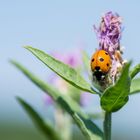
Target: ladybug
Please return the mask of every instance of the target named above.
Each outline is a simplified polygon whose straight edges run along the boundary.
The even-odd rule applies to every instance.
[[[93,55],[91,59],[91,69],[93,73],[93,74],[97,79],[98,80],[102,80],[102,77],[106,77],[105,76],[109,71],[111,67],[112,63],[111,58],[107,51],[103,50],[97,50]]]

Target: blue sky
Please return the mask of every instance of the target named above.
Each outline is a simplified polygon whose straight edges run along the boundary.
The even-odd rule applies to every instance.
[[[45,74],[49,71],[25,50],[21,47],[26,45],[30,45],[46,51],[46,52],[59,51],[66,51],[71,50],[78,46],[81,42],[87,47],[83,48],[91,55],[98,46],[97,39],[92,27],[94,24],[98,25],[102,14],[108,11],[111,11],[119,13],[119,15],[123,17],[123,23],[124,29],[122,38],[121,43],[125,48],[124,54],[124,58],[132,59],[134,63],[140,62],[140,56],[139,54],[140,50],[139,46],[140,34],[140,0],[127,1],[129,0],[92,0],[87,1],[77,0],[69,0],[71,1],[61,0],[58,1],[54,0],[29,0],[19,0],[6,0],[4,1],[0,0],[0,60],[1,67],[0,80],[0,88],[1,94],[0,103],[1,105],[0,110],[3,110],[3,119],[5,116],[5,114],[9,112],[8,108],[13,106],[19,109],[15,101],[14,100],[14,96],[18,94],[26,98],[30,101],[32,99],[37,102],[38,96],[41,101],[41,97],[37,93],[41,91],[33,85],[22,75],[14,68],[9,64],[8,60],[11,58],[17,60],[39,75],[45,79]],[[135,114],[132,118],[137,121],[140,117],[140,113],[136,114],[136,106],[139,106],[140,94],[131,98],[127,106],[117,115],[116,122],[117,123],[119,117],[122,116],[123,120],[118,121],[127,123],[131,121],[131,118],[124,119],[126,115],[130,118],[129,113]],[[37,92],[34,96],[30,94],[30,99],[29,98],[29,92],[33,92]],[[9,111],[13,112],[15,111],[13,108]],[[140,125],[136,126],[140,129]],[[132,123],[132,129],[134,126]]]

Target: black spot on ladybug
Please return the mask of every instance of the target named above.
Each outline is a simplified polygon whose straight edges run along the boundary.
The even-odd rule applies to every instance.
[[[108,55],[107,51],[105,54]]]
[[[94,59],[94,57],[92,60],[93,63]]]
[[[98,59],[102,62],[105,60],[102,58]]]
[[[99,68],[101,67],[97,66],[94,68],[98,71],[101,69]]]
[[[109,67],[109,63],[105,64]]]

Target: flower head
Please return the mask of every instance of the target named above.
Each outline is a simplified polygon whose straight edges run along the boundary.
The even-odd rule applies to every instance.
[[[121,23],[122,25],[122,20],[120,16],[116,13],[113,14],[112,12],[107,12],[102,18],[99,28],[96,28],[94,25],[94,28],[97,34],[98,40],[99,38],[99,45],[100,49],[102,49],[108,52],[111,56],[114,55],[115,51],[120,49],[120,42],[122,30]]]
[[[97,50],[105,50],[110,56],[112,62],[110,70],[105,76],[103,80],[99,81],[97,79],[98,84],[103,87],[103,89],[107,88],[109,84],[114,84],[120,74],[122,68],[124,63],[124,61],[122,58],[122,52],[120,42],[122,31],[122,18],[116,13],[114,13],[110,11],[111,12],[108,12],[102,17],[100,25],[98,28],[94,25],[94,29],[97,35],[99,42],[99,49]],[[95,78],[94,80],[96,80]]]

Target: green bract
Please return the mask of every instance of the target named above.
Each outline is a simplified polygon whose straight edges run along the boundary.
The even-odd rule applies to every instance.
[[[130,83],[131,81],[129,75],[129,71],[130,63],[126,63],[124,67],[120,77],[116,83],[114,84],[116,85],[111,86],[105,90],[102,96],[101,97],[101,105],[104,110],[108,112],[113,112],[117,111],[125,105],[128,100],[128,96],[130,91]]]
[[[138,79],[133,79],[131,83],[130,91],[130,95],[135,94],[140,92],[140,78],[136,78]]]
[[[130,76],[132,80],[140,71],[140,64],[137,64],[130,72]]]

